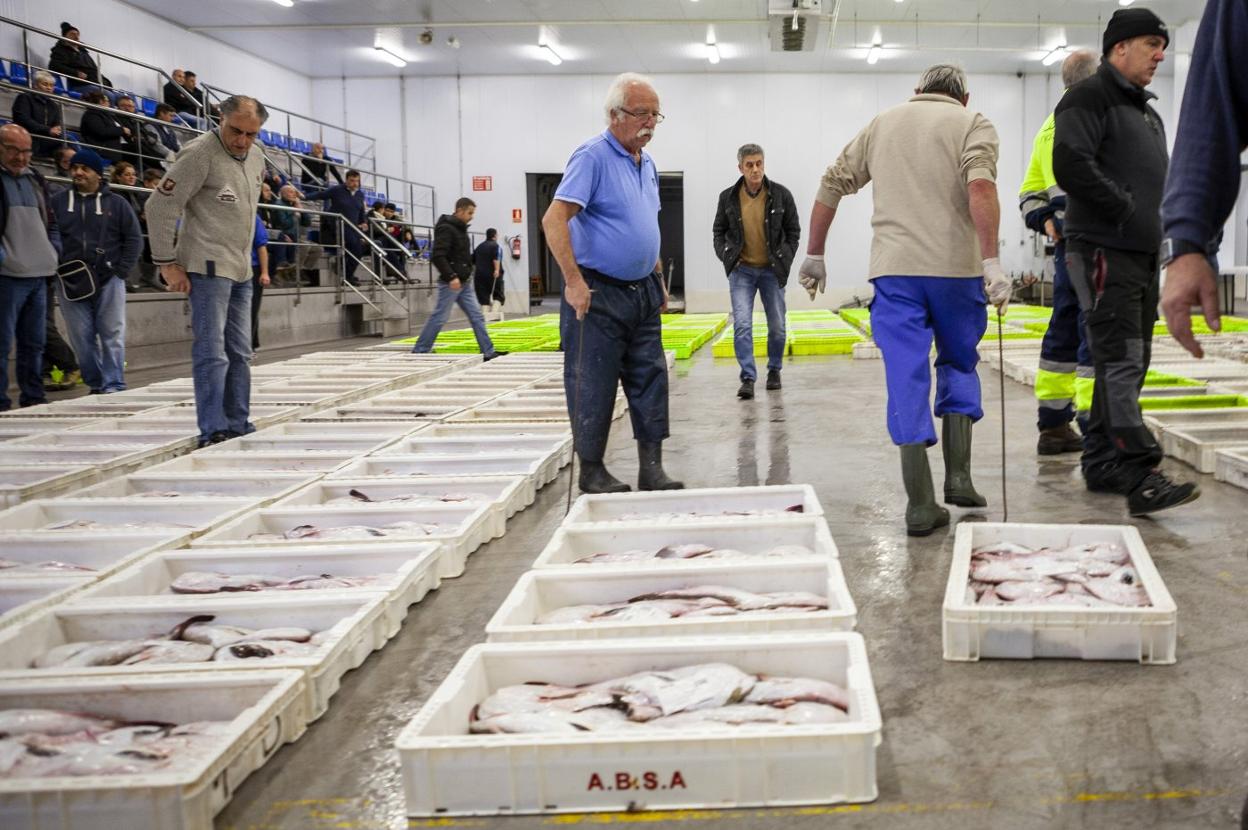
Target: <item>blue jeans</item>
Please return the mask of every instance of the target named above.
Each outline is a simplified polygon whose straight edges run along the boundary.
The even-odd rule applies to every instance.
[[[755,381],[757,374],[753,351],[753,313],[755,292],[760,295],[767,320],[768,332],[767,339],[768,371],[781,371],[786,344],[785,315],[786,311],[784,291],[772,269],[738,264],[729,275],[730,293],[734,326],[734,349],[736,358],[741,368],[740,377],[741,381]]]
[[[435,309],[425,324],[412,351],[416,353],[428,353],[432,350],[436,337],[448,319],[453,305],[458,304],[468,318],[482,354],[488,358],[495,356],[495,348],[488,334],[482,311],[470,281],[461,281],[460,291],[453,291],[447,282],[439,282],[437,299]]]
[[[208,440],[215,432],[232,432],[240,435],[255,431],[249,421],[252,281],[237,282],[227,278],[192,273],[189,298],[192,318],[192,370],[200,441]]]
[[[84,383],[94,393],[108,393],[122,391],[127,388],[124,378],[124,343],[126,322],[125,301],[125,280],[119,277],[110,277],[101,284],[93,297],[79,301],[70,301],[65,298],[63,286],[60,293],[60,306],[67,325],[67,333],[78,361]]]
[[[0,411],[10,410],[12,402],[7,393],[8,379],[8,355],[16,340],[16,374],[20,392],[19,404],[23,407],[45,403],[46,399],[41,374],[46,328],[46,278],[20,278],[0,276]]]
[[[934,445],[937,439],[930,406],[931,380],[930,352],[934,336],[936,347],[936,416],[963,414],[976,421],[982,418],[981,391],[976,368],[979,358],[977,347],[987,327],[986,299],[981,278],[886,276],[873,279],[875,294],[870,306],[872,334],[884,360],[888,396],[887,423],[890,436],[896,445],[916,444]]]

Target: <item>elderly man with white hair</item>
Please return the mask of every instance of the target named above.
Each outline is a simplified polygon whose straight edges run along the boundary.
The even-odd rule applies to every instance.
[[[565,282],[561,312],[561,334],[565,353],[564,383],[577,456],[581,464],[579,487],[585,493],[622,492],[631,489],[608,472],[603,464],[618,382],[623,384],[639,454],[638,490],[682,489],[683,484],[668,477],[662,467],[661,445],[669,435],[667,368],[661,340],[661,312],[666,308],[667,294],[660,270],[659,185],[655,162],[644,150],[663,118],[657,93],[648,79],[630,72],[616,77],[608,92],[605,108],[608,129],[581,145],[572,155],[542,226]]]
[[[982,417],[977,345],[986,328],[985,304],[990,300],[1002,314],[1010,295],[1010,282],[1003,273],[997,254],[1000,210],[995,180],[999,137],[986,117],[965,108],[969,99],[965,73],[958,66],[936,65],[925,71],[913,98],[876,116],[846,147],[824,175],[813,207],[807,257],[798,274],[811,299],[827,282],[823,259],[826,237],[841,198],[873,183],[873,236],[868,275],[875,290],[870,312],[873,336],[883,355],[888,395],[887,422],[890,436],[899,449],[908,501],[905,520],[908,535],[924,536],[949,523],[949,512],[936,503],[926,449],[937,442],[930,401],[931,371],[929,353],[935,337],[937,386],[934,413],[942,419],[945,469],[944,502],[962,507],[983,507],[987,502],[974,488],[970,473],[971,425]]]

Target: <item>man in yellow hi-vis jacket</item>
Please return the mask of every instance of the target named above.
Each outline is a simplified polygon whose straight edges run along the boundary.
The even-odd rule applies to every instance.
[[[1020,192],[1020,209],[1027,227],[1046,236],[1055,243],[1054,261],[1055,267],[1052,314],[1042,344],[1041,357],[1035,383],[1035,392],[1038,403],[1038,454],[1052,455],[1081,451],[1081,439],[1069,423],[1076,417],[1083,423],[1091,406],[1094,374],[1085,334],[1083,315],[1067,274],[1062,226],[1066,196],[1056,184],[1052,162],[1054,127],[1054,115],[1050,114],[1035,137],[1032,154]],[[1061,71],[1064,87],[1068,88],[1094,74],[1097,67],[1097,57],[1093,51],[1081,50],[1073,53],[1064,60]]]

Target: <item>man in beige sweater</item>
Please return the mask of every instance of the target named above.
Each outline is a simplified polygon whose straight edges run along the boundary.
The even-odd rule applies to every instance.
[[[937,65],[926,70],[910,101],[881,113],[854,138],[823,177],[812,213],[808,256],[798,276],[812,297],[827,284],[823,256],[826,238],[840,199],[873,183],[873,238],[868,276],[875,292],[871,307],[872,334],[883,355],[888,393],[887,419],[890,436],[901,452],[902,472],[908,498],[906,525],[908,534],[921,537],[949,523],[949,512],[936,503],[926,449],[937,441],[929,404],[931,381],[929,353],[935,338],[937,381],[935,415],[942,417],[945,469],[944,502],[962,507],[984,507],[987,501],[974,489],[970,474],[971,425],[982,417],[977,346],[986,328],[985,303],[990,300],[1003,314],[1011,289],[997,258],[999,206],[995,181],[998,152],[997,132],[985,117],[966,108],[969,98],[965,73],[957,66]]]

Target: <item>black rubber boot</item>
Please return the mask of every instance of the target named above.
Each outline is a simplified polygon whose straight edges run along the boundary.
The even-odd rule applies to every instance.
[[[908,444],[899,446],[901,458],[903,480],[907,494],[906,523],[907,534],[911,536],[927,536],[940,527],[948,525],[950,517],[948,511],[936,503],[930,468],[927,457],[927,447],[923,444]]]
[[[684,489],[683,482],[674,480],[668,477],[662,467],[662,445],[658,442],[650,442],[638,441],[639,467],[638,490],[643,491],[668,490],[677,490]]]
[[[986,507],[987,500],[975,490],[971,478],[970,467],[972,436],[972,422],[969,416],[961,414],[943,415],[942,436],[942,447],[945,466],[944,499],[945,503],[963,507]]]
[[[752,400],[754,397],[754,381],[748,380],[742,380],[737,395],[738,398],[744,400]]]
[[[580,492],[588,494],[615,493],[629,492],[631,489],[629,485],[617,479],[608,472],[601,461],[586,461],[578,458],[580,468],[578,481]]]

